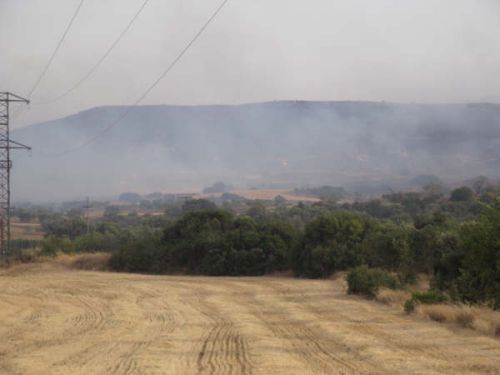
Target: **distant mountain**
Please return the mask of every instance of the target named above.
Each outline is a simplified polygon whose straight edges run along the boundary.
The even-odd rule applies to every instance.
[[[141,106],[136,108],[116,126],[85,147],[64,155],[47,155],[73,148],[98,134],[126,111],[127,107],[109,106],[90,109],[65,118],[38,124],[13,131],[13,139],[33,146],[32,158],[17,152],[14,156],[14,200],[56,200],[115,194],[126,191],[148,192],[159,191],[199,190],[219,180],[239,187],[266,186],[282,186],[299,187],[329,184],[337,186],[361,182],[406,181],[417,175],[436,175],[443,179],[464,179],[479,175],[496,176],[500,175],[500,106],[491,104],[418,105],[365,102],[324,102],[286,101],[232,106]]]

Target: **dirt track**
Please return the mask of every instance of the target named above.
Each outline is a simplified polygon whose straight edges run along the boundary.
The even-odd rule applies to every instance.
[[[79,374],[272,374],[437,373],[500,373],[500,341],[465,331],[454,332],[439,324],[407,317],[381,305],[346,296],[341,282],[264,278],[224,278],[156,277],[136,275],[73,271],[45,264],[0,272],[0,373]]]

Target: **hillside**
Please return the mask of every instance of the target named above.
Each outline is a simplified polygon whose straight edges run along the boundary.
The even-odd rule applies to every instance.
[[[321,184],[342,185],[364,182],[375,183],[401,183],[421,174],[434,174],[446,179],[464,179],[479,175],[498,176],[500,169],[500,106],[489,104],[420,105],[360,102],[292,102],[288,101],[232,106],[142,106],[137,108],[118,125],[85,148],[61,156],[57,154],[91,138],[126,111],[128,107],[97,107],[60,119],[31,126],[13,131],[12,138],[33,146],[33,158],[17,153],[14,157],[13,182],[16,187],[13,199],[31,200],[70,199],[75,197],[112,195],[125,191],[195,191],[217,180],[223,180],[240,187],[267,186],[289,187]]]

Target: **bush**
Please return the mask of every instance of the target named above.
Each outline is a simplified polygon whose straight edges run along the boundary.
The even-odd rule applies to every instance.
[[[304,276],[312,278],[326,277],[338,270],[345,270],[362,264],[362,252],[361,245],[371,226],[372,222],[364,216],[348,212],[340,211],[324,214],[313,220],[306,226],[304,235],[292,255],[292,263],[295,276]]]
[[[460,202],[469,201],[473,200],[474,196],[473,192],[470,188],[466,187],[460,187],[456,189],[455,189],[451,192],[450,199],[451,201]]]
[[[413,299],[408,299],[404,304],[404,309],[405,313],[409,314],[413,312],[415,309],[415,303]]]
[[[32,249],[36,248],[40,241],[36,240],[16,239],[10,241],[10,251],[12,252],[16,252],[21,250]]]
[[[404,304],[404,311],[408,314],[414,311],[417,304],[437,304],[447,302],[448,298],[444,295],[440,293],[432,291],[425,292],[415,292],[412,294],[412,298],[408,299]],[[432,320],[438,320],[437,318]]]
[[[412,294],[412,300],[417,303],[426,304],[432,304],[443,303],[448,301],[448,298],[444,295],[440,293],[432,291],[428,291],[426,292],[416,292]]]
[[[449,317],[447,313],[449,311],[441,309],[444,306],[434,306],[426,309],[424,313],[432,320],[441,323],[448,321],[449,321]]]
[[[496,309],[500,309],[500,200],[497,200],[494,204],[488,207],[478,222],[464,226],[460,234],[463,257],[461,261],[459,275],[453,282],[459,299],[468,303],[485,303]]]
[[[111,269],[133,272],[165,273],[178,272],[219,276],[256,275],[287,269],[289,256],[288,251],[295,243],[296,231],[285,221],[268,221],[259,223],[247,216],[237,217],[227,210],[207,210],[188,212],[180,219],[166,227],[160,239],[151,241],[155,234],[146,232],[113,253],[109,265]]]
[[[38,254],[35,250],[31,249],[22,249],[18,251],[11,257],[14,262],[29,263],[33,262],[37,259],[38,255]]]
[[[397,289],[399,286],[397,279],[385,271],[375,268],[371,269],[365,266],[361,266],[354,269],[348,273],[346,278],[348,285],[348,294],[358,294],[366,296],[370,298],[374,298],[379,288],[384,287],[391,289]]]
[[[456,315],[455,317],[455,321],[461,326],[465,328],[469,328],[472,327],[473,322],[475,317],[474,318],[474,314],[470,311],[459,311]]]
[[[111,270],[142,273],[164,273],[169,271],[168,267],[165,265],[166,255],[161,248],[158,234],[152,232],[144,231],[145,232],[134,233],[133,237],[118,250],[113,253],[108,262],[108,266]]]
[[[41,241],[41,255],[46,256],[55,256],[59,252],[63,252],[68,253],[73,252],[74,246],[70,239],[62,237],[49,236]]]

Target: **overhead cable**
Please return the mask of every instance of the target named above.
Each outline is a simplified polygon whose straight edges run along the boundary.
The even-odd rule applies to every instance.
[[[113,50],[117,46],[121,40],[130,29],[133,24],[142,12],[150,0],[145,0],[134,15],[127,25],[113,42],[110,46],[95,64],[89,69],[85,75],[84,75],[70,87],[68,89],[57,96],[49,100],[45,101],[39,101],[32,104],[36,105],[41,105],[50,104],[55,102],[65,97],[75,90],[93,75]]]
[[[142,94],[117,118],[111,122],[103,129],[95,135],[74,147],[58,153],[44,154],[48,156],[60,156],[74,152],[89,145],[98,139],[117,125],[131,113],[148,95],[160,82],[177,64],[195,43],[200,37],[220,12],[229,1],[230,0],[223,0],[199,30],[174,59]]]

